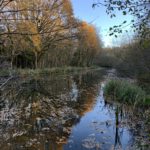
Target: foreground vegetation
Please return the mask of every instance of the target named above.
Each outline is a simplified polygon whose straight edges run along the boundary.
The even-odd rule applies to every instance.
[[[141,88],[136,85],[132,84],[134,83],[129,83],[128,81],[118,80],[110,80],[106,85],[104,88],[104,94],[106,97],[107,98],[113,98],[111,99],[116,100],[122,103],[134,105],[145,105],[150,106],[150,95],[149,95]]]

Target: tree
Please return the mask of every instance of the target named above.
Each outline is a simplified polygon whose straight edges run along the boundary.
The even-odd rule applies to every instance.
[[[8,7],[6,6],[10,4],[8,3],[10,3],[15,0],[0,0],[0,13],[2,13],[5,7]]]
[[[104,0],[104,2],[98,1],[98,2],[93,4],[93,7],[100,5],[107,7],[106,8],[106,12],[111,18],[116,17],[115,11],[121,11],[123,15],[131,14],[134,18],[131,20],[130,24],[126,19],[122,24],[118,25],[114,25],[116,26],[110,28],[110,35],[115,35],[117,38],[117,33],[122,33],[122,28],[124,28],[124,26],[131,25],[132,29],[133,27],[134,32],[138,32],[138,35],[142,38],[150,38],[150,31],[144,29],[149,28],[150,30],[150,0],[108,0]]]
[[[93,61],[98,51],[100,50],[101,46],[100,40],[95,28],[91,25],[85,22],[81,22],[83,21],[79,22],[80,25],[79,25],[77,37],[78,41],[77,44],[78,44],[76,53],[75,54],[74,60],[73,60],[76,65],[81,66],[89,66],[94,63],[93,62]]]
[[[14,50],[15,52],[18,48],[22,52],[31,50],[31,51],[34,55],[33,59],[35,60],[35,68],[39,67],[38,66],[38,63],[44,54],[52,49],[53,49],[64,40],[69,40],[75,37],[74,32],[74,28],[76,28],[76,24],[75,23],[71,4],[69,0],[50,0],[46,1],[38,0],[30,0],[32,1],[26,0],[15,0],[12,2],[8,4],[4,11],[1,11],[2,25],[5,29],[4,31],[0,33],[1,37],[4,38],[8,34],[11,39],[12,43],[11,45],[17,44],[16,45],[16,46],[12,48],[13,52],[13,57],[15,57],[16,56]],[[19,36],[21,40],[25,41],[21,48],[17,43],[15,43],[16,38],[15,40],[16,35],[17,37]]]

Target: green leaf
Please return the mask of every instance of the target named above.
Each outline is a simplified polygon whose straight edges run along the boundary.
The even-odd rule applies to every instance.
[[[134,20],[131,20],[131,22],[134,22]]]
[[[110,33],[109,36],[111,36],[115,33]]]
[[[110,32],[113,28],[111,27],[109,28]]]
[[[123,24],[127,23],[127,21],[124,21]]]
[[[123,11],[123,15],[126,15],[128,13],[125,11]]]

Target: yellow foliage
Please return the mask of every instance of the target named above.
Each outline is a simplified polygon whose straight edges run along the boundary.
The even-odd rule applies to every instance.
[[[37,27],[34,23],[30,22],[29,21],[29,25],[28,23],[30,33],[33,33],[34,35],[34,32],[36,35],[31,36],[32,41],[34,46],[36,49],[36,51],[40,51],[41,43],[41,38],[40,34],[37,34],[36,33],[38,33]]]
[[[95,28],[91,25],[83,21],[81,24],[80,31],[80,32],[82,35],[82,42],[84,42],[84,47],[86,45],[91,48],[96,49],[98,48],[99,44],[99,39],[96,32]]]
[[[26,21],[18,24],[18,28],[19,30],[28,34],[30,34],[26,36],[29,36],[30,40],[31,40],[34,47],[34,51],[39,52],[41,48],[41,36],[42,35],[38,34],[38,30],[36,24],[30,21]],[[32,34],[34,35],[31,35]]]
[[[66,14],[70,16],[73,15],[73,11],[72,6],[70,0],[63,0],[63,12],[64,10]]]

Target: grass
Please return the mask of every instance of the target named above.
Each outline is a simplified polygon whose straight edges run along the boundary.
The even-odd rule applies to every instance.
[[[121,102],[128,104],[135,105],[143,105],[150,106],[150,96],[146,94],[146,92],[141,88],[136,85],[133,84],[127,81],[117,80],[110,80],[106,85],[104,88],[104,94],[106,97],[107,98],[113,98],[113,99],[118,101]]]
[[[150,72],[148,73],[144,73],[146,72],[143,73],[138,75],[137,77],[138,81],[137,79],[139,86],[140,84],[149,95],[150,93]]]
[[[39,69],[16,69],[12,70],[8,69],[1,69],[0,72],[0,77],[4,77],[12,75],[15,76],[32,76],[48,74],[54,73],[57,74],[74,73],[76,73],[81,72],[86,70],[97,69],[97,67],[93,66],[91,67],[83,67],[85,68],[81,67],[55,67],[51,68]]]

